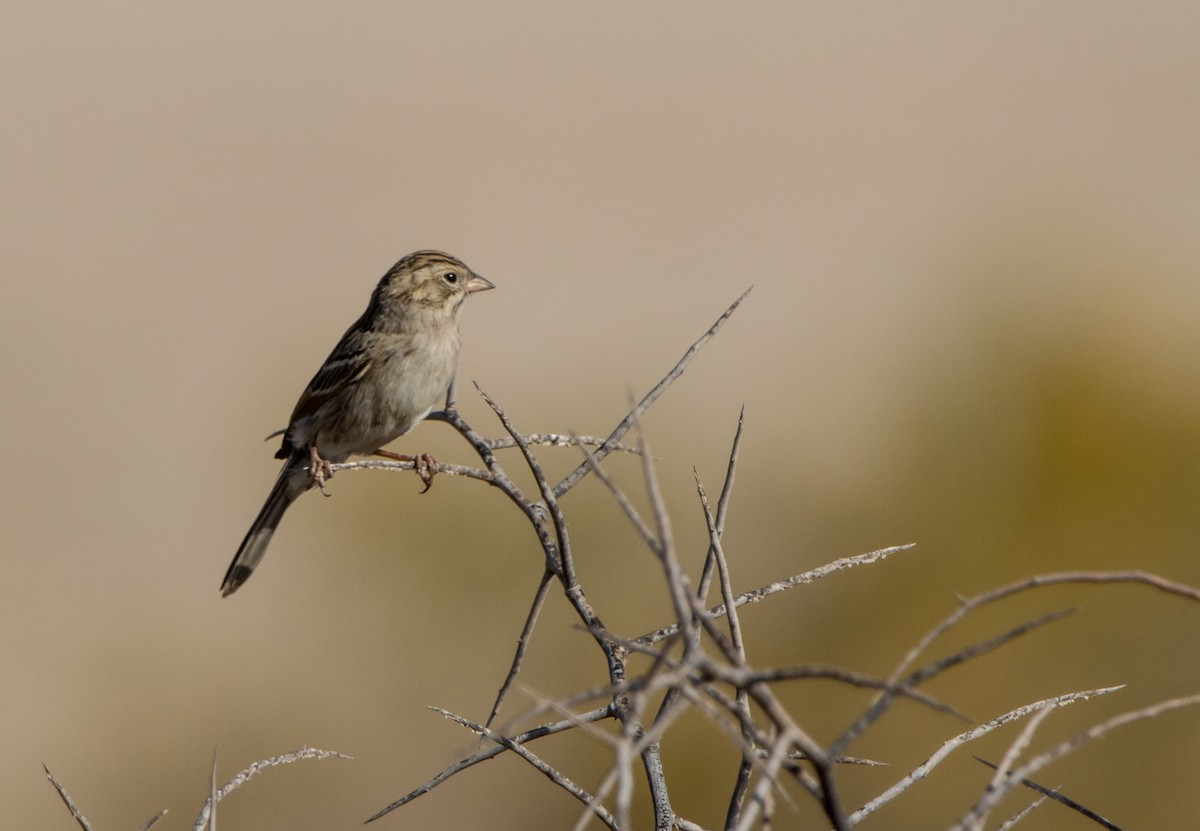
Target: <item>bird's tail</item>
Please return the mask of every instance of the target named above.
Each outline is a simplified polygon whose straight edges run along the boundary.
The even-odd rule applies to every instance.
[[[290,460],[284,466],[264,505],[248,531],[226,573],[221,586],[222,597],[230,595],[248,579],[264,556],[268,545],[283,515],[295,499],[307,489],[307,473],[303,467],[297,468]]]

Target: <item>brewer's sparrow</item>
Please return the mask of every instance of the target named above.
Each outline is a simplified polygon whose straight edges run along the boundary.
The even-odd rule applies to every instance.
[[[345,333],[298,400],[276,457],[286,460],[279,477],[240,546],[220,586],[226,597],[247,580],[261,559],[286,509],[304,491],[323,484],[332,463],[344,462],[351,454],[371,454],[417,425],[446,394],[457,370],[460,346],[459,312],[467,295],[495,287],[456,258],[437,251],[419,251],[402,258],[380,280],[364,313]],[[435,467],[421,469],[433,461],[423,456],[417,469],[427,481]]]

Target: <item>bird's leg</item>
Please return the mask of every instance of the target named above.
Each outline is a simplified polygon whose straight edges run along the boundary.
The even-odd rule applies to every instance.
[[[309,477],[308,488],[317,487],[325,497],[331,496],[324,488],[325,480],[333,476],[332,463],[320,457],[314,441],[309,448],[310,454]]]
[[[434,476],[438,471],[438,464],[435,458],[429,454],[425,453],[414,456],[405,454],[401,454],[378,448],[373,455],[398,461],[409,462],[414,465],[414,470],[421,479],[425,486],[421,493],[427,492],[431,487]]]

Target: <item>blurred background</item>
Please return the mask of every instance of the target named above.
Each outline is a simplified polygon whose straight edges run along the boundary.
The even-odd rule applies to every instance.
[[[443,247],[498,284],[466,307],[460,407],[481,431],[500,432],[468,382],[478,380],[523,430],[604,434],[747,286],[754,292],[645,421],[686,566],[698,572],[705,541],[691,467],[716,494],[741,405],[747,428],[725,544],[739,591],[882,545],[917,542],[916,550],[781,596],[743,613],[754,663],[828,662],[885,676],[914,641],[966,596],[1029,574],[1066,569],[1142,568],[1197,585],[1200,483],[1200,92],[1199,9],[1194,3],[610,3],[101,4],[12,1],[0,13],[0,93],[3,99],[0,303],[3,561],[0,583],[0,806],[12,827],[74,828],[40,768],[45,761],[98,829],[134,828],[169,807],[160,828],[188,828],[201,807],[214,748],[221,782],[252,761],[313,744],[354,756],[268,771],[221,804],[222,829],[350,828],[479,745],[424,705],[485,719],[542,568],[535,540],[502,495],[475,482],[443,476],[425,496],[411,474],[345,473],[292,508],[263,567],[232,599],[219,598],[220,577],[277,473],[265,434],[283,426],[300,391],[392,262],[414,248]],[[934,654],[1052,609],[1079,607],[1068,620],[936,681],[929,691],[980,720],[1070,690],[1126,684],[1124,692],[1052,715],[1033,743],[1037,750],[1110,715],[1200,690],[1200,607],[1141,588],[1046,589],[976,615]],[[1200,712],[1185,710],[1115,732],[1040,777],[1127,829],[1186,827],[1199,812]],[[588,482],[566,500],[581,581],[609,627],[633,636],[664,622],[665,596],[654,565],[600,487]],[[378,828],[569,828],[578,807],[523,763],[508,757],[472,770],[379,823]],[[603,664],[555,593],[506,712],[603,681]],[[737,758],[723,735],[692,718],[663,751],[678,810],[701,824],[719,824]],[[904,703],[849,752],[892,762],[889,768],[842,772],[847,804],[870,799],[963,726]],[[892,830],[942,828],[974,799],[990,775],[968,753],[999,758],[1012,731],[957,756],[869,825]],[[835,737],[869,695],[812,682],[782,692],[817,739]],[[603,747],[583,736],[537,747],[585,788],[601,779]],[[467,464],[472,455],[444,424],[423,424],[395,447]],[[1095,827],[1048,804],[1023,829]],[[775,827],[824,828],[803,799]],[[644,504],[636,464],[616,458],[609,469]],[[574,450],[541,450],[552,472],[570,468]]]

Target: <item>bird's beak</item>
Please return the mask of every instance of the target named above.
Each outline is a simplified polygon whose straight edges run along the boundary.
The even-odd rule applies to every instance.
[[[464,283],[464,288],[467,293],[473,293],[492,289],[495,287],[493,283],[480,275],[472,273],[470,278]]]

